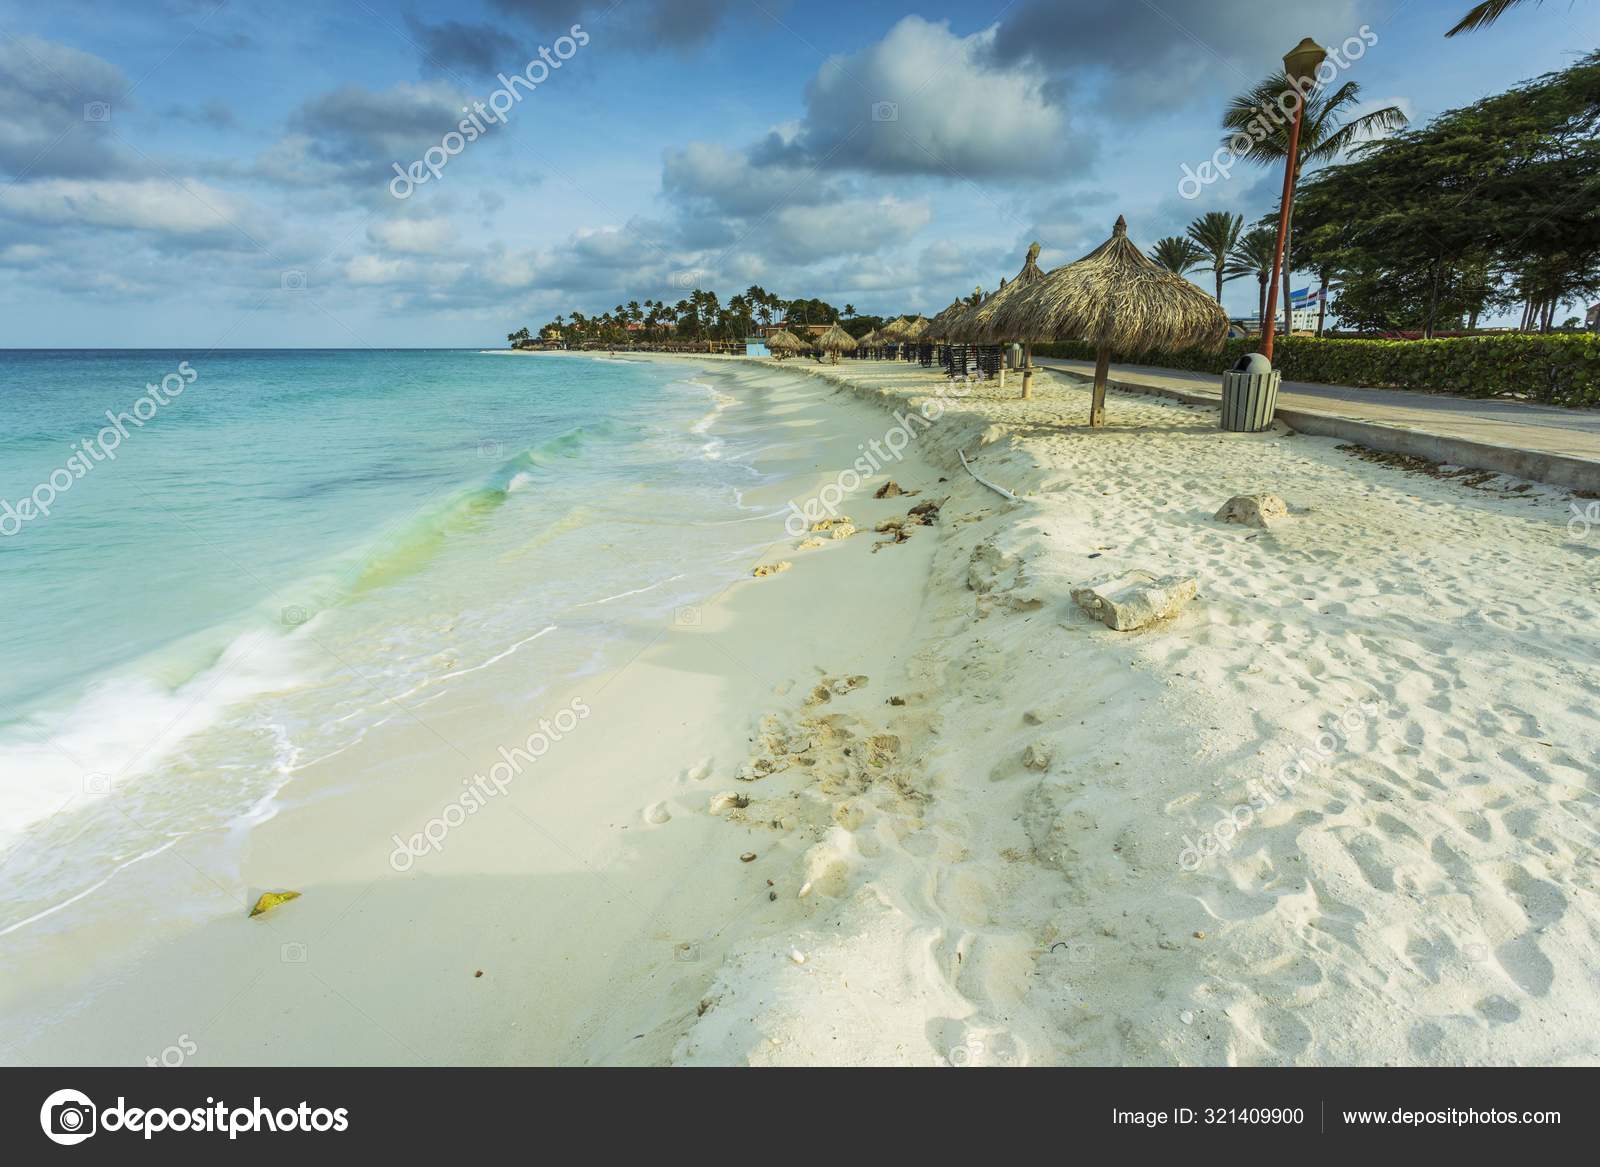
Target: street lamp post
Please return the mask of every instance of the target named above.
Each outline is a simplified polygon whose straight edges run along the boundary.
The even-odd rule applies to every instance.
[[[1287,76],[1298,94],[1288,146],[1271,284],[1269,288],[1260,354],[1271,362],[1275,336],[1275,320],[1287,232],[1296,177],[1299,143],[1307,96],[1318,68],[1326,57],[1326,51],[1308,36],[1286,55],[1283,60]]]

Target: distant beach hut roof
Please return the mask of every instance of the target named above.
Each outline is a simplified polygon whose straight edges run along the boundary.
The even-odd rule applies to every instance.
[[[1028,297],[1030,290],[1045,279],[1045,273],[1038,267],[1037,260],[1041,246],[1035,241],[1028,249],[1023,267],[1009,284],[1002,282],[1001,288],[965,316],[958,326],[964,338],[981,343],[996,343],[1007,340],[1031,339],[1001,326],[1004,315],[1009,308],[1022,302]]]
[[[957,298],[945,309],[936,315],[929,323],[924,335],[934,339],[951,339],[950,328],[958,319],[966,314],[971,307],[965,299]]]
[[[920,339],[926,334],[930,321],[919,314],[915,319],[906,322],[906,331],[903,339]]]
[[[838,352],[855,350],[858,342],[846,332],[838,324],[833,324],[817,338],[816,343],[817,347],[826,352]]]
[[[906,339],[910,324],[904,317],[900,317],[886,325],[880,330],[880,339],[885,342],[895,343]]]
[[[1125,219],[1119,216],[1110,239],[1083,258],[1024,284],[1021,276],[1005,294],[997,294],[989,325],[994,333],[1032,342],[1063,340],[1085,341],[1099,349],[1135,353],[1195,347],[1220,349],[1229,321],[1221,306],[1197,285],[1154,262],[1128,239]]]
[[[881,332],[875,329],[870,331],[857,339],[858,345],[863,347],[876,345],[882,343]]]
[[[766,346],[773,351],[797,351],[807,346],[801,339],[785,329],[780,329],[766,336]]]

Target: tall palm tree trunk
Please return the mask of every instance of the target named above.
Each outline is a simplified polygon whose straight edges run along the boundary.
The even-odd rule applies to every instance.
[[[1325,271],[1320,273],[1318,318],[1316,334],[1319,339],[1323,336],[1326,317],[1327,297],[1329,281],[1328,273]]]

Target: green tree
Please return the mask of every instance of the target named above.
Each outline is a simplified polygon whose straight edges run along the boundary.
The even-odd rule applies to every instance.
[[[1187,234],[1201,254],[1200,261],[1212,267],[1215,279],[1215,294],[1217,301],[1221,302],[1224,282],[1228,277],[1226,273],[1228,259],[1239,239],[1243,223],[1243,216],[1220,211],[1211,211],[1194,220],[1188,227]]]
[[[1206,257],[1206,253],[1191,238],[1184,236],[1169,236],[1159,240],[1150,248],[1149,257],[1175,274],[1184,275],[1199,265]]]
[[[1254,277],[1258,283],[1258,321],[1264,325],[1266,296],[1275,254],[1276,232],[1271,228],[1258,226],[1243,235],[1230,252],[1224,274],[1231,278]]]
[[[1314,89],[1304,97],[1304,114],[1294,171],[1296,185],[1308,167],[1338,159],[1357,144],[1376,135],[1405,127],[1407,120],[1400,108],[1391,105],[1360,116],[1352,116],[1361,91],[1355,82],[1348,82],[1331,92]],[[1284,72],[1270,76],[1233,99],[1223,114],[1224,141],[1247,161],[1269,168],[1283,168],[1288,157],[1292,122],[1278,102],[1284,94],[1298,92],[1298,88]],[[1291,320],[1290,289],[1292,264],[1285,263],[1282,273],[1282,295],[1286,334]],[[1292,222],[1286,224],[1285,255],[1292,256]]]

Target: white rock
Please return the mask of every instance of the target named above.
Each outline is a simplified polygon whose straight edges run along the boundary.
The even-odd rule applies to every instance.
[[[1052,750],[1049,743],[1041,740],[1032,743],[1025,748],[1022,758],[1023,763],[1026,768],[1037,771],[1043,771],[1048,768],[1052,757]]]
[[[1146,571],[1132,571],[1095,582],[1072,591],[1072,598],[1090,615],[1116,631],[1132,631],[1173,616],[1197,594],[1197,579],[1191,576],[1173,576],[1157,577]]]
[[[1275,495],[1263,493],[1259,494],[1234,496],[1213,516],[1220,521],[1265,528],[1288,517],[1288,510],[1284,500]]]

